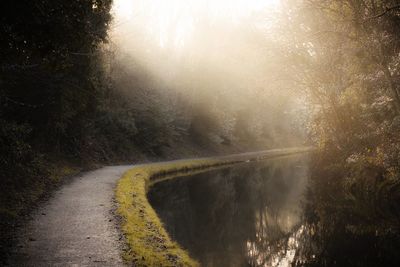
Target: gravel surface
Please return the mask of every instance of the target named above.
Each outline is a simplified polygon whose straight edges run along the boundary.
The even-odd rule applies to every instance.
[[[85,173],[73,178],[71,182],[63,186],[45,203],[33,213],[32,220],[18,233],[17,244],[10,260],[10,266],[124,266],[121,254],[124,244],[118,229],[118,221],[114,214],[115,204],[113,200],[116,183],[123,173],[132,166],[118,166],[116,167],[105,167],[98,170]]]

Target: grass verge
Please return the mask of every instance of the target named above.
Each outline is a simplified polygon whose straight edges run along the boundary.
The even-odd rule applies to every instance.
[[[122,217],[122,230],[125,236],[129,249],[125,252],[124,257],[127,261],[132,263],[136,266],[197,266],[200,264],[190,257],[189,254],[170,238],[156,213],[147,200],[147,191],[152,184],[168,179],[189,175],[229,166],[239,163],[245,162],[254,161],[307,152],[313,149],[308,147],[304,148],[293,148],[247,153],[218,157],[182,160],[159,163],[144,164],[136,166],[125,173],[119,181],[116,190],[116,199],[118,203],[117,213]]]

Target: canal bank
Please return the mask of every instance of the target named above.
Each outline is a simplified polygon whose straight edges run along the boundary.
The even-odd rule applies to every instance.
[[[292,155],[310,152],[314,148],[306,147],[291,148],[254,152],[217,157],[204,158],[173,161],[140,165],[134,167],[125,173],[118,183],[116,190],[116,199],[118,203],[117,213],[121,218],[121,228],[129,248],[124,254],[125,261],[132,262],[136,266],[196,266],[199,264],[191,258],[188,253],[172,240],[163,226],[158,216],[149,203],[147,197],[147,192],[152,185],[161,181],[227,167],[241,163],[251,162]]]

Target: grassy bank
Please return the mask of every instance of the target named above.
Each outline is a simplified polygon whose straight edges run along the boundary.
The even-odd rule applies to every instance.
[[[152,184],[168,179],[194,174],[211,170],[230,166],[234,164],[271,158],[307,152],[313,150],[310,148],[290,148],[284,149],[255,152],[218,157],[181,160],[159,163],[139,165],[126,172],[120,180],[116,189],[116,199],[118,203],[118,213],[122,219],[122,230],[126,238],[129,249],[124,255],[126,260],[133,263],[136,266],[197,266],[198,264],[195,260],[191,259],[188,253],[184,250],[170,238],[157,215],[147,200],[147,191]]]

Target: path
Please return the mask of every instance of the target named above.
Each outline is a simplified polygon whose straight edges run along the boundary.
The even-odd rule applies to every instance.
[[[113,198],[116,182],[130,166],[118,166],[116,167],[105,167],[98,170],[85,173],[77,177],[54,193],[53,197],[33,214],[33,218],[21,232],[18,241],[17,250],[11,258],[10,266],[124,266],[121,256],[121,250],[124,245],[117,228],[117,221],[112,213],[114,208]]]
[[[125,266],[120,254],[125,245],[118,230],[118,223],[113,212],[115,205],[113,201],[115,184],[125,171],[134,166],[115,166],[113,167],[106,167],[80,175],[54,193],[53,197],[33,213],[32,218],[18,235],[17,246],[10,260],[10,266],[33,266],[37,267],[46,266]],[[247,161],[253,161],[313,151],[313,148],[306,147],[278,149],[230,155],[226,156],[163,162],[157,164],[167,170],[178,171],[180,166],[186,171],[191,168],[207,168],[207,162],[212,167],[214,163],[223,162],[230,164]]]

